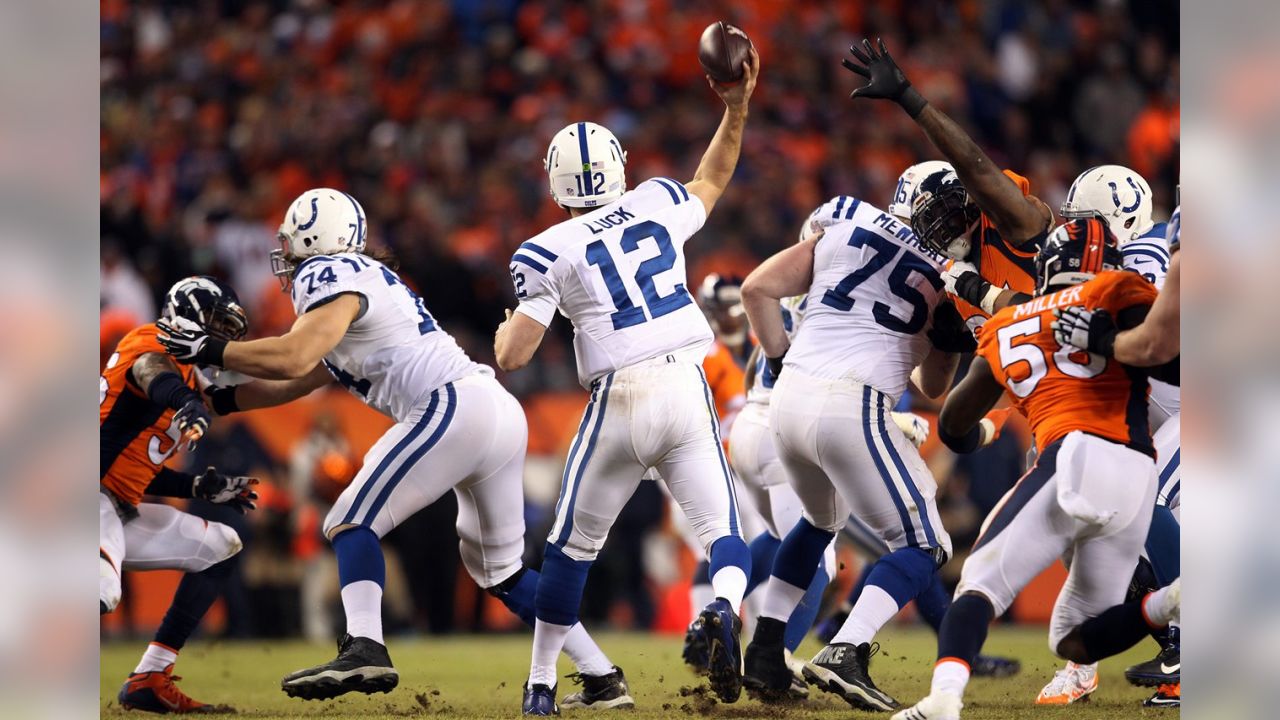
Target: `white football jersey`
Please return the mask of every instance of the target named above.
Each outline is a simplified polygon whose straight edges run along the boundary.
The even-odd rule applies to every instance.
[[[828,227],[816,244],[812,284],[805,300],[805,315],[783,364],[809,376],[832,379],[849,379],[868,385],[889,396],[895,404],[905,390],[911,372],[928,354],[931,344],[925,332],[931,328],[934,309],[944,296],[941,274],[945,258],[921,245],[910,229],[883,210],[852,198],[841,209],[849,220]]]
[[[1125,269],[1137,272],[1159,289],[1163,289],[1170,259],[1168,243],[1165,237],[1167,224],[1158,222],[1145,234],[1121,246]],[[1180,412],[1180,388],[1154,379],[1151,383],[1151,430],[1155,431],[1171,416]]]
[[[707,215],[701,201],[677,181],[657,177],[643,183],[607,205],[554,226],[521,245],[513,255],[510,269],[520,312],[547,327],[558,310],[573,323],[578,376],[584,388],[606,374],[658,356],[679,353],[701,363],[714,337],[711,328],[686,288],[684,245],[704,223]]]
[[[472,361],[449,334],[443,331],[426,309],[422,301],[390,268],[363,254],[347,253],[307,258],[295,272],[291,295],[298,316],[347,292],[359,295],[362,301],[361,311],[337,346],[322,360],[334,378],[369,406],[403,423],[432,391],[448,383],[476,373],[492,373],[491,369]]]
[[[768,405],[776,378],[769,370],[767,362],[763,352],[757,352],[752,384],[747,393],[746,403]],[[789,339],[794,339],[806,307],[807,297],[802,295],[781,299],[780,306],[784,329]]]

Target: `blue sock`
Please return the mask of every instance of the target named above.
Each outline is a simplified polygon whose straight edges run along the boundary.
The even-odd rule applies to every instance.
[[[1180,576],[1180,525],[1170,510],[1164,506],[1156,506],[1153,512],[1152,520],[1146,542],[1146,551],[1158,583],[1161,588]]]
[[[892,597],[900,608],[925,591],[936,575],[937,568],[933,557],[920,548],[903,548],[887,554],[874,564],[867,576],[866,584],[879,587]]]
[[[726,535],[713,542],[708,552],[709,558],[708,576],[713,579],[721,569],[728,567],[739,567],[749,581],[752,573],[752,559],[750,551],[746,543],[738,535]]]
[[[219,595],[232,568],[232,558],[215,564],[203,571],[183,574],[172,601],[154,637],[155,642],[177,651],[181,649],[197,628],[204,615]]]
[[[370,528],[358,526],[338,533],[331,542],[337,558],[340,586],[344,587],[354,582],[367,580],[375,582],[380,586],[385,586],[385,562],[377,535]]]
[[[806,518],[802,518],[782,541],[775,555],[772,571],[772,575],[797,588],[809,588],[822,562],[824,552],[834,537],[834,533],[814,527]]]
[[[535,613],[536,593],[540,576],[537,571],[522,567],[517,573],[498,585],[485,589],[490,593],[502,601],[506,607],[519,617],[523,622],[531,627],[535,624]]]
[[[777,550],[781,544],[781,540],[764,531],[749,544],[751,559],[751,572],[746,591],[748,595],[768,578],[772,569]]]
[[[934,572],[931,582],[915,599],[917,612],[921,617],[936,633],[940,630],[943,619],[951,603],[951,598],[943,583],[940,572]]]
[[[938,659],[949,658],[956,658],[971,665],[984,644],[990,624],[994,617],[994,608],[986,598],[976,594],[966,593],[953,601],[944,619],[938,638]]]
[[[830,580],[824,563],[821,563],[814,577],[801,601],[788,619],[784,635],[784,647],[793,652],[797,649],[814,624],[819,611],[823,594]]]
[[[535,596],[535,615],[538,620],[558,625],[571,626],[577,623],[582,594],[592,561],[578,561],[569,557],[556,545],[548,542]]]

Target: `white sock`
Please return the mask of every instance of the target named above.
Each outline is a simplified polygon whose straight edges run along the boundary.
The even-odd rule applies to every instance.
[[[931,685],[931,695],[951,695],[957,697],[962,697],[970,675],[970,667],[965,663],[955,658],[944,658],[935,665]]]
[[[563,650],[573,662],[579,673],[598,677],[613,672],[613,664],[589,635],[580,622],[570,628],[564,640]]]
[[[803,598],[806,590],[790,584],[776,577],[770,577],[767,582],[761,607],[760,616],[776,619],[785,623]]]
[[[1178,609],[1170,595],[1174,592],[1175,585],[1171,584],[1148,594],[1142,603],[1142,611],[1148,623],[1156,627],[1166,626],[1176,619]]]
[[[552,688],[556,687],[556,661],[572,628],[571,626],[559,625],[537,620],[535,624],[532,657],[528,685],[542,684]]]
[[[742,568],[735,566],[726,566],[717,571],[711,579],[711,586],[715,596],[727,600],[735,613],[739,613],[748,582],[748,578]]]
[[[862,591],[858,600],[844,623],[831,642],[836,643],[850,643],[857,645],[870,642],[876,634],[899,610],[897,603],[888,593],[878,586],[866,585]]]
[[[381,610],[382,587],[372,580],[359,580],[341,588],[341,597],[346,617],[347,632],[352,636],[369,638],[380,644],[385,644],[382,631]]]
[[[175,663],[178,656],[178,652],[168,647],[151,641],[135,669],[133,673],[160,672],[170,665]]]
[[[715,600],[716,595],[710,583],[693,584],[690,589],[690,595],[692,615],[691,622],[697,618],[705,607]]]

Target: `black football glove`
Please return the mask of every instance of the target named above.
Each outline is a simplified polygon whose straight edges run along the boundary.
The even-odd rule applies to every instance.
[[[783,369],[785,356],[785,351],[782,356],[774,358],[766,356],[766,363],[768,371],[772,376],[775,381],[780,375]]]
[[[950,301],[939,303],[934,313],[932,326],[927,335],[934,347],[942,352],[959,353],[970,353],[976,351],[977,347],[976,339],[955,307]]]
[[[203,365],[222,366],[223,356],[227,342],[210,336],[205,330],[195,323],[185,318],[176,318],[172,320],[162,319],[155,323],[160,332],[156,338],[170,355],[180,362],[187,364],[193,363]]]
[[[229,505],[241,514],[256,508],[258,494],[251,488],[259,482],[257,478],[240,476],[230,477],[219,473],[210,465],[204,473],[196,477],[193,489],[194,496],[216,504]]]
[[[1113,356],[1115,340],[1119,330],[1112,316],[1104,309],[1090,310],[1080,306],[1070,306],[1053,311],[1057,318],[1052,325],[1055,340],[1064,347],[1069,345],[1108,357]]]
[[[182,434],[188,441],[188,452],[193,449],[206,432],[211,422],[211,415],[203,400],[193,394],[191,398],[177,410],[171,422],[176,424]]]
[[[887,51],[882,39],[877,38],[875,47],[868,38],[863,40],[861,49],[856,45],[850,46],[850,52],[858,62],[853,62],[846,58],[842,60],[843,66],[850,71],[869,80],[869,83],[851,92],[850,98],[864,97],[889,99],[897,103],[913,118],[917,117],[928,103],[912,86],[910,82]]]

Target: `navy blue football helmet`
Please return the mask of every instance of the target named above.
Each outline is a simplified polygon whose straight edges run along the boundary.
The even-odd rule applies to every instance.
[[[192,276],[179,281],[172,286],[166,294],[161,316],[168,321],[181,317],[196,323],[211,336],[228,341],[241,340],[247,333],[247,316],[234,290],[228,285],[208,276]]]

